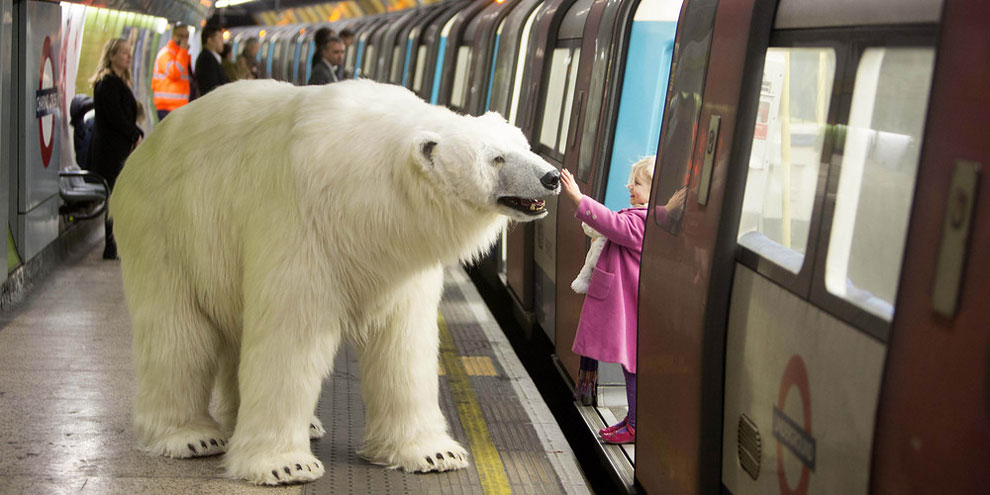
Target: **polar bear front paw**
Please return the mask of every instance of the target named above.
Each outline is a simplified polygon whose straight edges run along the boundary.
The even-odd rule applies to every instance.
[[[318,417],[313,416],[309,425],[309,439],[319,439],[323,437],[326,433],[326,431]]]
[[[322,477],[325,472],[325,466],[311,454],[304,452],[298,452],[265,457],[260,457],[245,461],[240,461],[228,458],[228,474],[232,477],[244,479],[251,483],[265,485],[282,485],[302,483],[316,480]]]
[[[402,469],[407,472],[442,472],[465,468],[469,464],[467,451],[451,438],[446,437],[432,441],[413,443],[395,453],[390,454],[383,452],[387,449],[367,447],[357,453],[371,463],[387,466],[392,469]]]

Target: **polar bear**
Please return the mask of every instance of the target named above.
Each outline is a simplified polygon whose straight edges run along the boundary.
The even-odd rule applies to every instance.
[[[559,171],[531,152],[523,133],[495,113],[470,118],[426,103],[404,88],[367,81],[348,81],[325,86],[299,87],[272,81],[244,81],[226,85],[168,115],[129,158],[110,199],[133,332],[137,382],[135,425],[142,448],[154,454],[183,458],[225,453],[227,475],[259,484],[299,483],[321,477],[325,467],[312,455],[308,439],[323,433],[313,416],[323,378],[329,375],[338,346],[344,338],[358,349],[366,414],[365,436],[359,454],[370,462],[408,471],[442,471],[466,467],[468,453],[450,437],[438,403],[438,306],[442,289],[442,266],[483,254],[509,219],[524,222],[545,217],[544,198],[559,192]],[[215,418],[208,411],[214,389],[217,394]]]

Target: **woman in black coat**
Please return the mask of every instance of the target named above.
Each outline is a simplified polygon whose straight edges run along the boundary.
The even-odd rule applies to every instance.
[[[104,177],[112,189],[127,157],[142,139],[144,133],[137,125],[138,106],[130,87],[131,79],[130,67],[131,63],[131,48],[128,41],[120,38],[109,40],[104,47],[102,55],[96,71],[90,81],[94,86],[95,120],[94,132],[88,152],[87,162],[88,168]],[[112,222],[108,219],[106,223],[106,243],[103,255],[103,259],[117,259],[117,253],[112,231]]]

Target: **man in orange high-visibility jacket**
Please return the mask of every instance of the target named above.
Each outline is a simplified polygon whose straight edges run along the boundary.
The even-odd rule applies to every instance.
[[[192,75],[190,73],[190,57],[188,50],[189,31],[187,26],[180,24],[176,24],[172,31],[172,39],[161,49],[156,57],[152,85],[154,103],[158,113],[159,120],[163,119],[168,113],[189,102]]]

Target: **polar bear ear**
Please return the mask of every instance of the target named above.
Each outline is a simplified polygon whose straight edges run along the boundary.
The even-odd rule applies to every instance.
[[[430,171],[435,167],[434,154],[435,149],[440,140],[440,135],[429,131],[421,131],[413,138],[413,148],[412,152],[414,161],[426,171]]]

